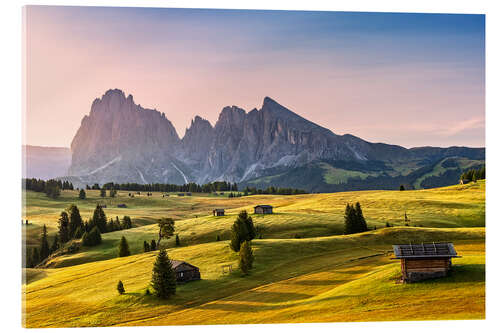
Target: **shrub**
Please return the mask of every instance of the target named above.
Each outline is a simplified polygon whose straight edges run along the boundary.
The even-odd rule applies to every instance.
[[[123,284],[121,280],[120,279],[117,285],[117,290],[120,295],[121,295],[126,292],[125,291]]]

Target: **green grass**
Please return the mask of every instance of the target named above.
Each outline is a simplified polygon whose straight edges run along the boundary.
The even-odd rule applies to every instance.
[[[237,256],[229,249],[228,242],[215,242],[168,250],[171,258],[187,261],[199,267],[203,280],[179,286],[176,295],[171,300],[163,301],[143,294],[151,276],[151,269],[156,253],[148,253],[62,268],[38,270],[38,276],[48,271],[46,276],[30,280],[24,287],[26,327],[33,327],[200,324],[300,322],[378,320],[465,319],[484,319],[484,228],[427,229],[402,227],[379,230],[351,236],[336,236],[301,239],[272,239],[254,240],[255,267],[250,276],[242,277],[237,271],[225,276],[220,269],[223,264],[237,264]],[[395,285],[399,264],[390,259],[391,244],[409,240],[418,241],[453,241],[462,258],[454,260],[455,269],[449,278],[410,285]],[[122,279],[127,293],[121,296],[116,293],[116,282]]]
[[[233,198],[205,195],[162,198],[160,193],[154,193],[153,197],[139,196],[130,199],[127,192],[120,192],[117,199],[101,199],[96,191],[88,191],[89,200],[80,201],[76,198],[77,192],[64,191],[60,199],[52,200],[40,193],[26,192],[25,216],[34,224],[22,228],[29,244],[37,244],[41,225],[47,224],[50,234],[56,233],[58,214],[71,203],[77,203],[85,220],[90,216],[97,203],[107,203],[106,213],[109,217],[129,215],[139,227],[105,234],[101,245],[90,248],[83,247],[78,253],[57,257],[50,262],[50,268],[25,270],[23,289],[25,326],[30,327],[203,324],[405,320],[452,319],[484,319],[484,292],[485,181],[470,184],[427,190],[403,191],[368,191],[286,196],[264,195]],[[173,238],[166,242],[170,258],[186,261],[200,268],[202,280],[180,285],[173,300],[163,301],[143,294],[150,280],[156,252],[141,253],[143,241],[157,238],[156,219],[164,216],[174,218],[182,247],[175,247]],[[390,259],[391,244],[413,242],[452,241],[462,258],[454,259],[454,269],[450,277],[414,284],[395,284],[399,274],[399,263]],[[275,207],[272,215],[251,215],[263,239],[252,240],[256,259],[250,276],[242,277],[237,268],[237,256],[228,246],[229,230],[239,211],[245,209],[252,212],[255,204],[270,204]],[[368,225],[376,230],[354,235],[342,235],[345,203],[361,202]],[[117,258],[118,243],[122,235],[126,236],[133,256]],[[211,217],[212,208],[225,208],[227,216]],[[115,289],[119,279],[123,281],[127,293],[120,296]],[[236,271],[230,274],[222,274],[222,265],[232,264]],[[404,227],[404,211],[410,218],[410,227]],[[112,208],[123,201],[129,208],[124,209]],[[383,228],[387,221],[396,227]],[[217,235],[222,236],[222,241],[215,241]]]
[[[269,203],[275,207],[272,215],[251,215],[257,228],[264,239],[283,239],[294,238],[296,234],[302,238],[337,235],[343,234],[343,216],[346,202],[360,202],[369,227],[383,228],[387,222],[396,226],[405,226],[404,214],[406,210],[411,226],[459,228],[464,227],[484,227],[484,194],[485,182],[435,189],[412,191],[369,191],[283,196],[264,195],[227,199],[204,197],[180,198],[170,198],[171,207],[180,207],[187,202],[193,202],[204,209],[198,218],[191,217],[191,210],[187,211],[185,218],[176,222],[176,232],[179,236],[183,246],[213,242],[219,234],[222,240],[228,240],[230,236],[230,229],[239,211],[243,209],[252,212],[254,204]],[[144,239],[149,242],[157,237],[158,229],[156,223],[144,226],[102,235],[103,243],[96,247],[86,249],[82,252],[55,258],[51,264],[54,268],[116,257],[118,244],[122,235],[126,237],[133,254],[142,252]],[[148,209],[143,207],[137,214],[153,222],[158,215],[158,208],[154,206]],[[226,216],[220,217],[211,216],[208,211],[209,207],[226,207]],[[168,247],[174,247],[174,238],[166,242]],[[154,205],[156,201],[152,200],[150,204]],[[170,216],[167,210],[164,216]],[[176,215],[182,215],[182,210]]]
[[[365,179],[369,176],[374,176],[379,174],[375,172],[364,172],[348,170],[333,167],[326,163],[320,163],[320,167],[325,170],[323,176],[325,183],[330,184],[336,184],[345,183],[351,178],[356,178]]]

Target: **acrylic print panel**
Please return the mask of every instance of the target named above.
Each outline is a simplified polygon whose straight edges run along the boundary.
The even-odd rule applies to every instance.
[[[473,319],[485,318],[485,256],[484,15],[145,8],[25,6],[26,101],[23,183],[23,317],[25,327],[130,326]]]

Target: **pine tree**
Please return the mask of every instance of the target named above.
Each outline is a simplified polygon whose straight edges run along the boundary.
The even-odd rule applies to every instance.
[[[79,210],[76,205],[72,205],[68,208],[69,218],[69,238],[73,238],[76,231],[78,227],[83,226],[83,223]]]
[[[216,241],[220,241],[221,240],[220,235],[217,235],[216,237]]]
[[[175,244],[177,247],[180,246],[180,240],[178,234],[176,234],[175,243]]]
[[[156,296],[160,298],[167,299],[171,296],[175,294],[176,290],[176,275],[171,263],[165,250],[161,249],[159,253],[154,264],[151,285],[154,291]]]
[[[119,246],[118,256],[121,257],[129,256],[130,254],[130,252],[128,244],[126,239],[125,236],[122,236]]]
[[[95,226],[99,229],[100,233],[105,233],[106,231],[106,227],[107,219],[105,214],[104,211],[100,205],[97,205],[94,211],[92,218],[92,223],[91,227]]]
[[[54,238],[53,242],[50,248],[50,252],[51,254],[58,250],[60,246],[59,243],[59,238],[57,234],[56,234]]]
[[[356,233],[356,213],[354,207],[349,204],[346,204],[345,212],[344,217],[344,233],[347,234],[351,234]]]
[[[230,246],[235,252],[239,252],[240,248],[242,242],[247,241],[254,239],[256,235],[256,231],[253,222],[252,218],[248,215],[246,211],[241,211],[238,216],[231,229],[231,239]]]
[[[404,185],[400,185],[400,191],[404,191],[405,189]]]
[[[79,193],[79,199],[83,200],[86,199],[86,191],[85,193],[84,189],[81,189]]]
[[[40,261],[42,261],[47,258],[50,254],[50,249],[48,241],[46,225],[44,223],[43,227],[41,243],[40,248]]]
[[[175,229],[174,227],[175,223],[173,219],[171,218],[161,218],[158,222],[159,230],[157,246],[159,248],[161,240],[164,239],[168,239],[173,236]]]
[[[251,247],[251,243],[248,241],[244,241],[241,245],[241,247],[239,255],[239,267],[244,275],[247,275],[252,268],[254,259],[253,252]]]
[[[132,228],[132,222],[130,217],[128,216],[124,216],[122,220],[122,229],[127,229]]]
[[[355,206],[357,231],[355,232],[364,232],[368,230],[365,218],[364,218],[360,203],[358,202],[356,202]]]
[[[124,285],[123,284],[121,280],[120,279],[117,285],[117,290],[120,295],[123,295],[121,294],[125,293]]]
[[[59,236],[61,243],[65,243],[70,240],[69,233],[69,223],[70,225],[69,217],[66,211],[62,211],[64,212],[61,212],[60,217],[58,221],[59,227]]]
[[[157,247],[156,245],[156,241],[154,239],[152,240],[151,241],[151,245],[150,247],[151,251],[156,251]]]
[[[103,187],[100,191],[100,196],[102,197],[106,197],[106,191]]]
[[[150,250],[150,246],[148,242],[146,241],[144,241],[143,246],[144,252],[149,252]]]

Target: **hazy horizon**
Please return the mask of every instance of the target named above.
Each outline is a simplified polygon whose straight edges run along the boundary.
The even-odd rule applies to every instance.
[[[198,115],[214,124],[223,106],[236,105],[248,111],[261,107],[264,97],[268,96],[303,117],[340,135],[351,134],[371,142],[382,142],[406,147],[435,146],[445,147],[452,146],[485,147],[484,74],[484,15],[323,12],[92,7],[28,6],[26,12],[27,36],[27,84],[26,146],[69,147],[84,115],[88,114],[93,100],[102,96],[109,89],[117,88],[134,96],[135,103],[165,113],[181,137],[193,118]]]

